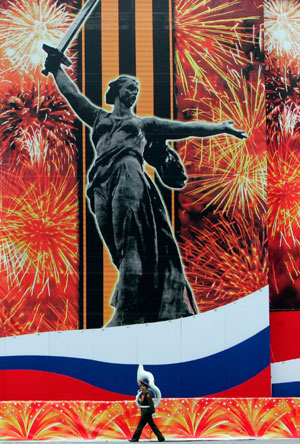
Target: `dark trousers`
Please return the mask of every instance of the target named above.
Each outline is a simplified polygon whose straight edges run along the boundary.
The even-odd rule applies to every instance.
[[[162,434],[157,426],[154,422],[152,416],[152,414],[148,413],[142,415],[139,422],[135,432],[134,433],[132,439],[134,441],[138,441],[139,439],[143,429],[147,423],[148,423],[151,428],[157,437],[159,441],[163,441],[164,439],[163,435]]]

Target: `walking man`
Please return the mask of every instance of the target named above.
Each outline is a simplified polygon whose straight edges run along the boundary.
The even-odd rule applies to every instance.
[[[148,389],[148,384],[141,380],[140,384],[140,388],[142,392],[141,397],[140,395],[139,403],[141,407],[141,417],[137,427],[133,435],[132,439],[128,440],[131,442],[138,442],[143,429],[147,423],[148,423],[160,442],[166,441],[164,437],[157,426],[154,422],[152,416],[155,412],[154,404],[151,393]]]

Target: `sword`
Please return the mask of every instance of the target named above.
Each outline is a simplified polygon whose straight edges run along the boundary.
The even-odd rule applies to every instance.
[[[79,12],[72,24],[70,26],[63,38],[61,40],[56,48],[54,48],[46,44],[43,44],[43,48],[45,52],[49,55],[53,54],[60,55],[61,59],[61,63],[68,67],[73,63],[65,56],[64,52],[68,47],[76,35],[83,25],[86,20],[89,16],[99,0],[88,0]],[[46,77],[49,73],[47,69],[43,69],[42,72]]]

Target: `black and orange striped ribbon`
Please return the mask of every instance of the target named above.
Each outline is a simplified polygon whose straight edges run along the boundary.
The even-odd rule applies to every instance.
[[[157,0],[102,0],[87,22],[82,39],[82,72],[84,93],[94,102],[110,110],[102,99],[106,92],[108,82],[121,74],[136,75],[140,82],[141,88],[136,111],[139,116],[154,115],[165,118],[174,118],[173,95],[173,47],[172,24],[172,0],[165,1]],[[82,217],[87,219],[82,224],[82,272],[81,276],[82,310],[82,327],[87,328],[98,328],[107,323],[113,312],[109,303],[117,278],[117,272],[111,262],[109,254],[105,246],[102,247],[93,218],[86,209],[85,196],[84,190]],[[91,148],[88,134],[83,134],[83,161],[82,175],[86,174],[87,169],[92,160]],[[168,210],[174,221],[174,194],[169,190],[159,187],[164,199]],[[82,179],[83,189],[85,185],[85,179]],[[153,171],[149,173],[154,177]]]

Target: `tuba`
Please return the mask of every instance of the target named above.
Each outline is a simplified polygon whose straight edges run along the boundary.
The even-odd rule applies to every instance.
[[[147,378],[147,384],[149,388],[149,389],[154,395],[154,407],[156,408],[159,404],[161,400],[161,394],[160,389],[156,386],[154,382],[154,378],[153,374],[147,371],[145,371],[142,364],[141,363],[138,367],[137,376],[137,381],[138,385]],[[142,394],[142,390],[138,390],[135,401],[139,409],[140,408],[144,408],[147,406],[144,406],[140,405],[139,400]]]

